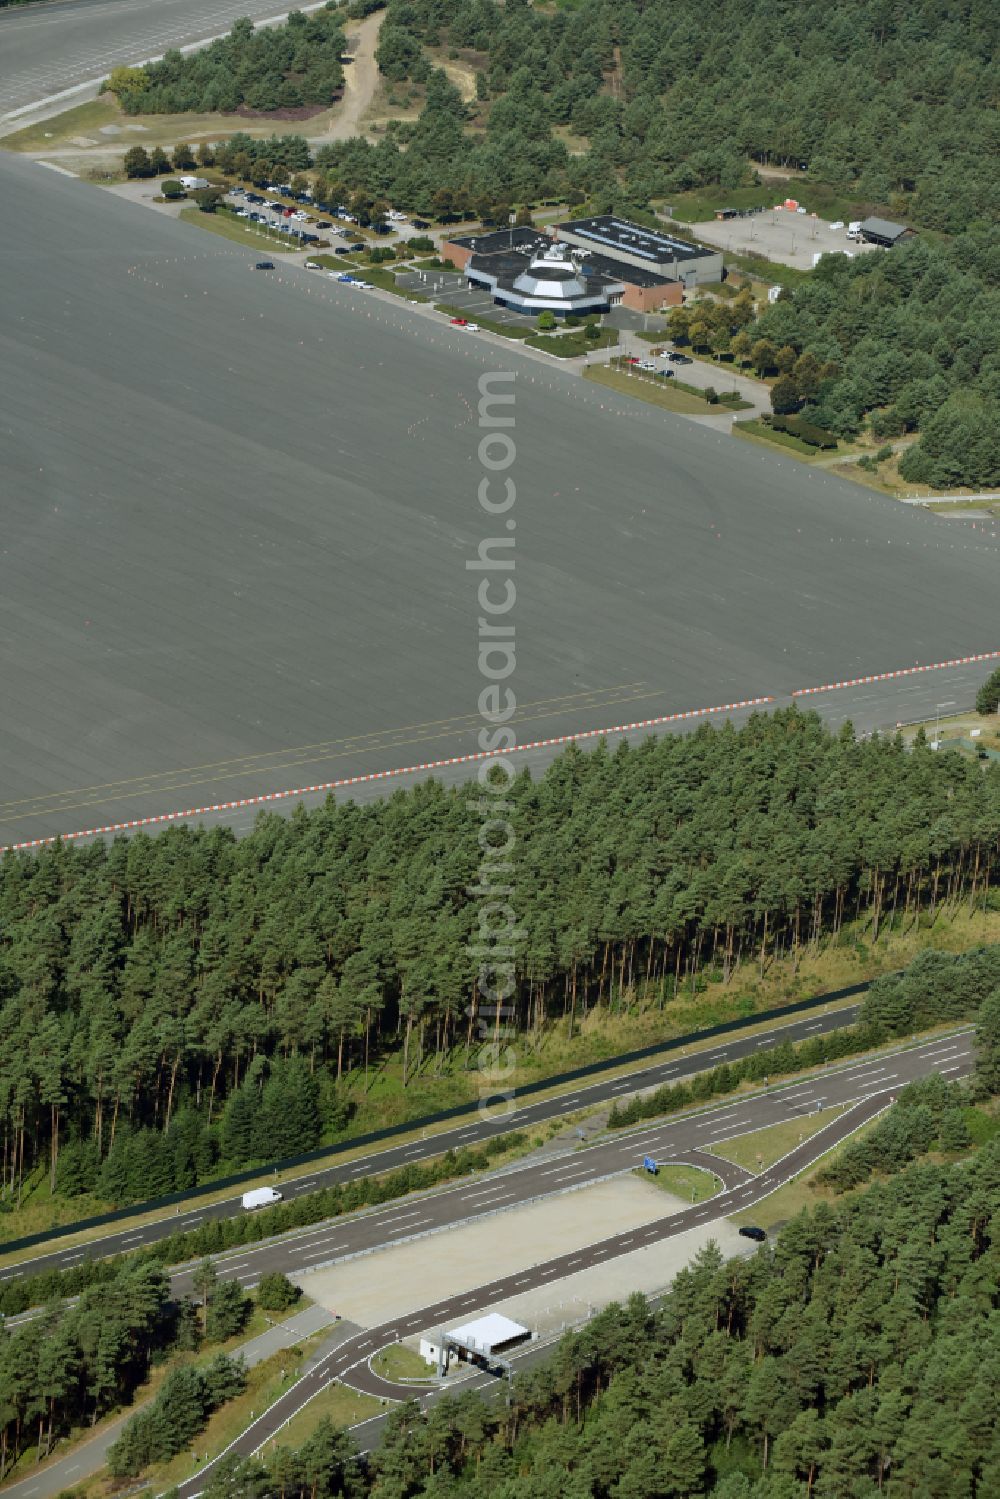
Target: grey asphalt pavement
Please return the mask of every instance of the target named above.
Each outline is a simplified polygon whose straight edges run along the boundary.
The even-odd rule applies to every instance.
[[[161,55],[169,48],[181,47],[225,33],[237,18],[269,19],[287,10],[280,0],[57,0],[53,3],[0,11],[0,56],[4,57],[0,85],[0,118],[76,86],[100,82],[113,66],[136,64]],[[304,4],[300,9],[316,8],[315,4]]]
[[[856,1060],[751,1097],[723,1101],[700,1112],[651,1123],[561,1156],[518,1165],[349,1219],[337,1220],[258,1246],[247,1246],[215,1260],[219,1273],[251,1287],[265,1271],[280,1270],[300,1278],[310,1270],[550,1196],[576,1189],[640,1165],[643,1157],[696,1164],[719,1175],[724,1189],[709,1201],[488,1284],[368,1329],[339,1321],[315,1352],[299,1381],[227,1449],[247,1456],[273,1437],[291,1417],[336,1378],[386,1401],[411,1398],[415,1390],[384,1380],[370,1368],[371,1355],[413,1333],[481,1311],[515,1293],[521,1293],[754,1205],[885,1108],[904,1083],[935,1070],[951,1080],[968,1074],[973,1064],[972,1034],[966,1031],[875,1058]],[[810,1113],[837,1104],[848,1105],[844,1114],[757,1176],[712,1155],[712,1143],[801,1118],[804,1129]],[[99,1470],[126,1417],[41,1472],[3,1490],[14,1499],[46,1499]],[[329,1324],[332,1315],[316,1305],[246,1343],[241,1351],[251,1364]],[[191,1499],[200,1492],[213,1461],[179,1489],[181,1499]],[[191,1292],[190,1267],[174,1272],[171,1285],[180,1294]],[[377,1421],[362,1438],[366,1446],[377,1440]]]
[[[278,1270],[298,1276],[399,1243],[452,1229],[458,1225],[595,1183],[640,1165],[647,1154],[661,1164],[680,1161],[710,1169],[723,1178],[727,1193],[738,1193],[757,1179],[707,1155],[713,1143],[793,1120],[807,1121],[809,1114],[834,1105],[851,1104],[873,1093],[895,1092],[909,1080],[935,1070],[952,1079],[966,1075],[973,1063],[972,1034],[957,1034],[905,1051],[849,1063],[771,1090],[612,1136],[603,1141],[481,1175],[451,1187],[404,1199],[370,1212],[335,1219],[260,1246],[244,1246],[216,1260],[218,1271],[251,1288],[263,1274]],[[184,1267],[173,1275],[172,1284],[180,1294],[191,1294],[193,1269]]]
[[[754,1206],[889,1106],[893,1095],[906,1081],[935,1069],[953,1077],[966,1074],[973,1064],[969,1037],[962,1037],[956,1050],[938,1055],[932,1042],[925,1048],[844,1069],[843,1073],[813,1080],[794,1090],[799,1103],[786,1110],[785,1118],[837,1101],[838,1088],[857,1099],[844,1113],[751,1180],[744,1177],[707,1202],[600,1241],[517,1273],[443,1300],[344,1339],[328,1356],[318,1358],[313,1368],[233,1443],[227,1451],[248,1457],[273,1437],[298,1411],[335,1379],[383,1399],[404,1399],[413,1395],[413,1389],[392,1384],[374,1373],[368,1362],[377,1351],[419,1331],[480,1313],[507,1297],[554,1283],[569,1274],[600,1265],[644,1246],[683,1234],[707,1222]],[[695,1121],[705,1142],[728,1138],[762,1126],[746,1112],[746,1101],[709,1111]],[[672,1143],[683,1127],[679,1120],[636,1133],[630,1142],[633,1152],[673,1154]],[[212,1462],[179,1489],[179,1499],[196,1499],[214,1466]],[[732,1107],[739,1109],[740,1120],[732,1120]],[[629,1142],[615,1142],[623,1149]]]
[[[517,738],[531,742],[769,694],[778,702],[799,687],[995,649],[996,541],[607,391],[377,294],[362,294],[294,266],[256,274],[251,251],[20,159],[0,162],[5,295],[0,320],[8,498],[0,580],[5,713],[0,730],[0,844],[450,758],[477,748],[479,576],[465,567],[497,527],[479,508],[478,382],[483,373],[516,372],[516,524]],[[31,243],[13,229],[30,217],[36,232]]]
[[[681,1042],[667,1045],[656,1059],[624,1075],[581,1081],[567,1092],[522,1104],[513,1113],[495,1118],[482,1115],[474,1106],[448,1130],[432,1134],[425,1140],[405,1139],[344,1163],[303,1167],[301,1176],[283,1183],[281,1189],[286,1199],[437,1156],[448,1150],[471,1146],[512,1129],[526,1129],[673,1080],[678,1080],[783,1041],[802,1041],[852,1023],[858,1013],[858,1004],[839,1005],[825,1012],[821,995],[814,1010],[753,1035],[719,1039],[716,1047],[690,1054]],[[155,1243],[180,1229],[196,1227],[201,1222],[237,1216],[242,1212],[241,1192],[223,1201],[205,1205],[194,1199],[176,1214],[145,1225],[126,1222],[97,1240],[45,1250],[0,1273],[0,1280],[23,1274],[70,1268],[87,1258],[106,1258]],[[262,1262],[253,1257],[238,1278],[246,1285],[256,1284]],[[242,1270],[243,1250],[228,1256],[233,1271]],[[318,1242],[333,1242],[329,1230]],[[566,1079],[552,1078],[553,1088]],[[344,1152],[353,1149],[350,1142],[344,1143]]]

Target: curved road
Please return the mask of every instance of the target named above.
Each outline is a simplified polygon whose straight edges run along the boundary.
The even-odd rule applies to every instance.
[[[952,1078],[967,1075],[973,1064],[972,1034],[966,1033],[862,1064],[846,1065],[838,1074],[824,1074],[774,1094],[719,1107],[693,1119],[669,1122],[611,1143],[610,1148],[625,1151],[630,1145],[633,1164],[638,1152],[662,1154],[676,1138],[699,1126],[706,1140],[727,1138],[761,1127],[755,1108],[759,1103],[772,1109],[784,1093],[785,1118],[794,1106],[789,1095],[796,1094],[800,1113],[837,1101],[838,1093],[853,1092],[858,1099],[839,1117],[756,1177],[743,1173],[712,1200],[598,1242],[420,1308],[370,1329],[359,1329],[336,1343],[283,1397],[247,1427],[225,1452],[245,1457],[257,1451],[321,1391],[338,1379],[361,1391],[392,1400],[414,1398],[414,1389],[385,1382],[368,1365],[375,1353],[405,1337],[476,1314],[501,1301],[686,1232],[760,1202],[889,1106],[896,1091],[908,1081],[934,1070]],[[222,1454],[178,1488],[178,1499],[197,1499]],[[601,1172],[596,1152],[605,1146],[584,1153],[595,1161],[589,1170],[579,1156],[563,1158],[588,1174],[572,1185],[596,1178],[589,1171]],[[730,1118],[734,1109],[739,1110],[740,1120]]]
[[[519,1130],[651,1087],[681,1079],[785,1041],[802,1041],[850,1024],[857,1018],[859,1004],[849,1004],[822,1014],[819,1008],[837,997],[833,994],[817,998],[816,1006],[792,1021],[777,1023],[764,1033],[719,1041],[719,1045],[685,1056],[684,1038],[663,1048],[662,1058],[633,1072],[579,1085],[567,1093],[526,1104],[500,1119],[481,1118],[473,1104],[453,1127],[416,1142],[413,1138],[344,1163],[303,1169],[300,1177],[282,1183],[281,1190],[285,1199],[441,1155],[450,1148],[472,1146],[515,1128]],[[241,1193],[217,1203],[190,1206],[177,1214],[143,1226],[128,1224],[98,1239],[40,1253],[0,1272],[0,1282],[21,1274],[71,1268],[86,1259],[106,1258],[143,1247],[206,1221],[237,1216],[242,1212]],[[568,1079],[555,1077],[545,1085],[556,1089]],[[357,1148],[357,1142],[345,1142],[344,1152]],[[607,1065],[609,1071],[620,1065],[612,1058]],[[399,1133],[412,1132],[413,1125],[401,1127]],[[142,1205],[136,1205],[135,1216],[142,1214]],[[74,1228],[67,1226],[65,1237],[71,1236]]]
[[[651,1123],[559,1157],[538,1158],[361,1214],[333,1220],[263,1244],[236,1249],[215,1262],[222,1274],[249,1288],[268,1270],[281,1270],[300,1279],[310,1270],[372,1252],[590,1184],[636,1167],[647,1154],[662,1163],[679,1161],[705,1168],[722,1180],[723,1190],[712,1200],[470,1290],[467,1286],[444,1300],[366,1329],[340,1320],[314,1354],[298,1384],[239,1437],[233,1448],[243,1456],[273,1438],[287,1420],[335,1378],[365,1392],[392,1401],[418,1396],[426,1403],[455,1391],[454,1384],[422,1391],[388,1382],[372,1372],[369,1361],[380,1348],[407,1336],[474,1313],[516,1295],[754,1205],[885,1106],[905,1082],[934,1070],[951,1079],[967,1074],[973,1063],[971,1031],[935,1038],[910,1049],[841,1065],[749,1097],[725,1100],[699,1112]],[[711,1154],[713,1143],[798,1118],[840,1102],[848,1111],[759,1176]],[[47,1499],[101,1469],[107,1442],[95,1441],[74,1448],[42,1470],[8,1487],[13,1499]],[[375,1417],[358,1434],[366,1446],[377,1445],[384,1417]],[[172,1289],[178,1294],[192,1291],[190,1265],[171,1275]],[[461,1381],[460,1389],[493,1387],[492,1375],[476,1374]],[[545,1351],[534,1343],[515,1353],[518,1360],[535,1361]],[[207,1467],[183,1488],[187,1499],[202,1488]]]
[[[890,1095],[913,1079],[935,1069],[951,1080],[970,1071],[973,1059],[972,1030],[933,1039],[915,1047],[867,1059],[850,1060],[767,1091],[720,1101],[701,1110],[653,1122],[556,1155],[543,1155],[360,1213],[345,1215],[259,1244],[239,1246],[214,1261],[219,1271],[249,1289],[267,1272],[279,1271],[299,1277],[322,1268],[598,1182],[639,1166],[646,1154],[661,1162],[684,1161],[715,1172],[731,1195],[759,1179],[712,1156],[711,1144],[793,1121],[835,1105],[849,1106],[874,1095]],[[177,1294],[191,1294],[195,1267],[189,1264],[173,1273],[170,1284]],[[701,1216],[719,1217],[718,1198],[700,1207]],[[723,1211],[733,1210],[728,1196]]]

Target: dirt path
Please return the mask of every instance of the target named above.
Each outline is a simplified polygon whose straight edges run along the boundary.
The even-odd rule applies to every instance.
[[[360,123],[371,102],[378,84],[379,76],[375,55],[379,31],[385,16],[385,10],[371,14],[362,20],[355,31],[348,33],[348,45],[352,60],[345,68],[345,86],[343,98],[337,117],[329,129],[322,134],[309,137],[311,145],[321,145],[363,133]]]

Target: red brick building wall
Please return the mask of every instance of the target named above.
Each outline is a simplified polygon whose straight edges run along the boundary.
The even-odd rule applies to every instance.
[[[681,306],[683,299],[683,288],[679,282],[669,282],[665,285],[646,287],[632,285],[626,281],[621,306],[640,312],[654,312],[664,305],[673,306]]]
[[[440,260],[450,260],[458,271],[464,270],[473,252],[470,248],[457,245],[447,241],[441,241],[439,255]]]

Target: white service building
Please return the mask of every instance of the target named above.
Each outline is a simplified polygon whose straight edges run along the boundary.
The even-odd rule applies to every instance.
[[[466,1325],[420,1339],[419,1352],[426,1362],[443,1369],[465,1357],[474,1360],[488,1360],[507,1351],[511,1348],[531,1339],[531,1331],[502,1314],[492,1312]]]

